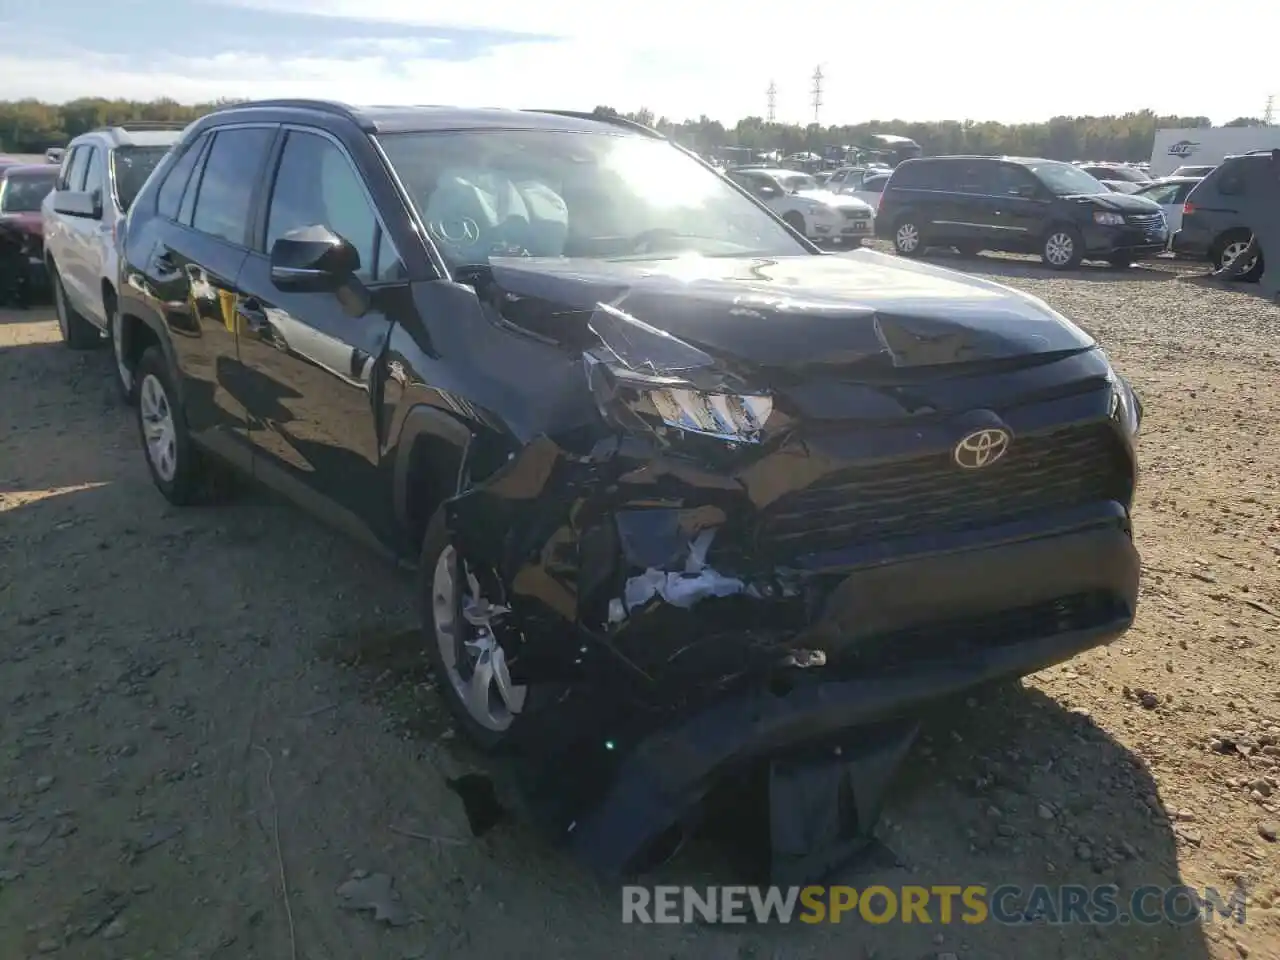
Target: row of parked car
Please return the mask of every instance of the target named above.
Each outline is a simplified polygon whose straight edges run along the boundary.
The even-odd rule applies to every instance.
[[[1223,164],[1181,168],[1171,176],[1154,180],[1134,165],[1074,163],[1022,158],[940,157],[907,161],[895,171],[851,167],[833,172],[824,184],[827,190],[858,199],[874,207],[876,235],[892,241],[899,254],[914,257],[930,246],[952,246],[964,252],[987,250],[1040,254],[1047,266],[1070,269],[1089,258],[1122,265],[1167,251],[1224,267],[1247,247],[1250,238],[1248,178],[1240,176],[1241,164],[1267,162],[1267,150],[1227,159]],[[1261,256],[1243,277],[1255,281],[1264,270]]]

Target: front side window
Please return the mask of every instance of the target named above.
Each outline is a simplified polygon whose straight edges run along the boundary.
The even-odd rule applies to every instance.
[[[1176,184],[1164,184],[1141,191],[1137,194],[1158,204],[1167,205],[1177,202],[1177,195],[1184,185]]]
[[[1110,192],[1106,186],[1083,169],[1070,164],[1056,161],[1044,161],[1028,164],[1026,168],[1055,196],[1099,195]]]
[[[11,175],[0,183],[0,213],[26,213],[39,211],[43,200],[54,187],[57,179],[57,170],[45,175],[21,174]]]
[[[240,245],[245,244],[249,228],[249,216],[252,198],[265,157],[275,133],[273,129],[257,127],[218,130],[208,151],[197,190],[191,224],[197,231]]]
[[[711,256],[777,256],[807,254],[807,250],[767,213],[727,184],[721,177],[664,140],[610,133],[579,133],[538,130],[477,130],[381,135],[381,145],[436,245],[450,265],[488,262],[489,257],[519,255],[539,257],[592,258],[672,257],[687,253]]]
[[[267,221],[266,250],[291,230],[314,225],[326,226],[352,244],[359,254],[360,266],[357,276],[366,281],[385,279],[398,259],[389,246],[379,252],[382,231],[357,173],[344,153],[324,136],[291,130],[286,139],[275,180]]]
[[[886,176],[874,176],[864,180],[860,190],[871,193],[882,193],[889,178]]]
[[[150,174],[168,152],[169,148],[164,146],[121,146],[113,150],[110,155],[111,177],[116,202],[122,212],[127,212]]]

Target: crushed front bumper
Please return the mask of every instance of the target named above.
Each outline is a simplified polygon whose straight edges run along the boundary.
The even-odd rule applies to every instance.
[[[553,834],[604,874],[626,873],[675,827],[695,819],[715,784],[764,764],[772,782],[794,782],[778,766],[834,746],[852,756],[869,724],[909,719],[929,702],[995,679],[1025,675],[1115,638],[1129,628],[1136,611],[1140,562],[1132,541],[1127,503],[1132,491],[1132,448],[1111,422],[1084,422],[1067,432],[1033,432],[1035,407],[1020,412],[1028,429],[1016,443],[1027,459],[1010,462],[1005,477],[1023,477],[1021,512],[1006,522],[966,526],[963,512],[990,503],[998,492],[974,475],[962,489],[908,472],[878,492],[892,471],[881,456],[858,480],[876,508],[823,513],[823,499],[848,487],[822,487],[823,476],[846,482],[850,467],[835,452],[862,449],[853,437],[826,447],[815,436],[768,451],[736,472],[652,455],[572,455],[545,437],[528,445],[488,482],[449,503],[449,527],[461,555],[492,571],[512,618],[504,627],[513,682],[533,685],[528,704],[511,732],[525,808]],[[870,832],[881,779],[864,771],[902,752],[891,745],[858,767],[862,835]],[[788,862],[803,864],[850,839],[822,835],[809,852],[788,849]],[[709,553],[690,566],[690,545],[708,530],[725,531]],[[930,444],[929,428],[914,423],[903,430],[904,444]],[[896,432],[879,426],[866,435],[891,448]],[[1091,394],[1069,401],[1083,413],[1104,400]],[[894,516],[893,538],[867,535]],[[827,792],[846,788],[811,772]],[[793,496],[805,497],[798,512],[787,512]],[[802,553],[779,545],[804,542]]]
[[[608,876],[626,873],[676,824],[689,823],[717,783],[754,765],[776,765],[830,744],[843,745],[843,755],[853,757],[873,725],[910,718],[931,702],[999,678],[1024,676],[1118,637],[1131,625],[1136,608],[1140,563],[1123,513],[1118,506],[1109,518],[1103,512],[1073,529],[886,566],[871,566],[849,573],[840,589],[835,618],[877,610],[879,644],[869,642],[859,657],[821,667],[779,666],[677,711],[646,713],[600,689],[576,688],[551,710],[532,715],[521,739],[539,744],[528,756],[524,785],[538,818],[585,862]],[[888,780],[864,771],[852,788],[864,813],[856,829],[869,833],[882,789]],[[973,613],[994,603],[1004,605],[1002,615]],[[917,611],[927,603],[933,624],[923,625]],[[817,848],[847,838],[823,837]]]

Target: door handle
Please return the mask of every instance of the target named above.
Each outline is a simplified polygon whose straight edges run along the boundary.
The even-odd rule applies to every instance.
[[[268,319],[265,311],[258,300],[250,298],[237,300],[236,313],[250,331],[256,333],[261,333],[268,325]]]
[[[179,270],[178,266],[171,252],[165,251],[156,255],[153,261],[154,267],[158,273],[170,274],[176,274]]]

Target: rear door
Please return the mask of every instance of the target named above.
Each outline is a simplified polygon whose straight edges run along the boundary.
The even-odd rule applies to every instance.
[[[340,139],[319,129],[290,125],[281,144],[255,247],[244,264],[239,285],[239,347],[248,389],[244,399],[252,421],[256,473],[286,495],[356,535],[387,544],[396,544],[391,477],[382,464],[378,414],[383,387],[384,354],[392,326],[391,304],[409,301],[404,266],[376,211],[360,167]],[[273,244],[293,229],[322,224],[351,243],[359,253],[361,267],[355,276],[371,295],[369,311],[356,315],[336,293],[283,291],[272,283],[269,253]]]
[[[940,243],[947,242],[968,246],[999,249],[998,232],[995,227],[995,198],[991,195],[994,188],[994,179],[991,162],[979,160],[959,161],[935,164],[936,188],[924,206],[931,214],[930,236]]]
[[[147,257],[145,274],[165,305],[166,321],[182,379],[184,412],[193,437],[233,461],[248,467],[252,460],[244,397],[249,390],[237,355],[235,309],[238,292],[237,281],[246,256],[267,159],[278,128],[273,125],[238,125],[217,128],[204,134],[173,164],[157,198],[157,214],[167,219]]]

